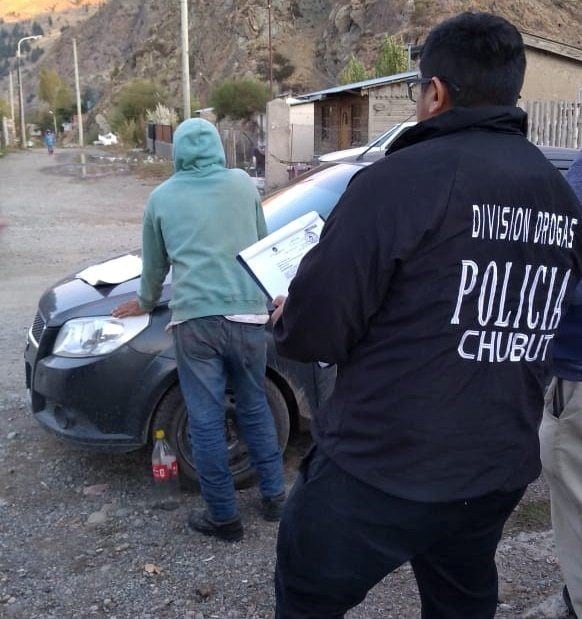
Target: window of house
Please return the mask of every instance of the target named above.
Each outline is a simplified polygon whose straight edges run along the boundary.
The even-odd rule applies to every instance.
[[[352,123],[351,142],[351,146],[362,146],[365,142],[364,137],[362,134],[362,127],[363,123],[362,112],[362,106],[358,105],[352,105],[351,108]]]
[[[331,122],[331,106],[327,105],[321,106],[321,137],[322,141],[328,140],[330,138]]]

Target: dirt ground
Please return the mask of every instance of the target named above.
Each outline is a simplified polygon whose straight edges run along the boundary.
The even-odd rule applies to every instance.
[[[41,429],[27,410],[23,362],[24,341],[42,291],[57,280],[87,264],[139,246],[142,208],[155,181],[139,179],[130,161],[110,161],[107,154],[90,151],[84,173],[77,150],[58,151],[53,158],[41,150],[11,153],[0,159],[0,215],[9,225],[0,235],[0,305],[3,317],[0,332],[0,533],[0,617],[30,618],[143,617],[271,619],[273,603],[272,581],[276,525],[263,522],[257,515],[257,490],[249,489],[239,493],[246,534],[244,542],[230,545],[191,534],[184,524],[189,510],[202,503],[196,494],[182,494],[180,508],[172,513],[152,510],[148,452],[116,456],[79,452]],[[498,617],[565,617],[565,609],[560,599],[561,579],[549,527],[547,490],[540,480],[533,485],[507,529],[498,556],[501,588]],[[420,618],[418,594],[408,565],[378,584],[364,603],[348,614],[349,619]],[[298,438],[289,447],[286,468],[287,482],[292,483],[299,454],[306,440]]]

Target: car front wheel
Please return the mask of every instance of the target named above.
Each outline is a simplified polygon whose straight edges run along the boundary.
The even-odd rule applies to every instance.
[[[187,410],[178,384],[174,384],[168,391],[159,404],[155,413],[152,429],[164,429],[167,439],[176,454],[182,482],[197,482],[197,475],[189,439]],[[236,487],[244,487],[254,479],[255,472],[251,464],[248,448],[239,431],[236,423],[234,394],[228,389],[225,398],[225,429],[229,458],[229,465]],[[265,382],[265,390],[269,406],[274,420],[281,452],[285,449],[289,437],[290,425],[289,411],[283,396],[273,381],[266,377]]]

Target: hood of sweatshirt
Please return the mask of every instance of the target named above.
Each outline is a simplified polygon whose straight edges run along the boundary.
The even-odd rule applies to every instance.
[[[189,119],[181,123],[174,134],[173,147],[174,172],[190,172],[205,174],[225,167],[226,160],[224,151],[220,137],[214,125],[204,119]]]

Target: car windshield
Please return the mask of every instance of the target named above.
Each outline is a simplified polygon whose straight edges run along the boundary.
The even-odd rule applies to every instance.
[[[346,188],[349,181],[356,172],[362,168],[358,165],[344,163],[344,164],[321,166],[310,172],[299,177],[290,184],[267,197],[263,202],[263,206],[268,229],[270,233],[291,221],[310,211],[316,210],[325,220]]]
[[[388,131],[382,134],[373,140],[374,141],[369,142],[367,146],[372,147],[377,147],[386,148],[386,143],[393,135],[399,131],[401,127],[401,122],[393,127]]]

